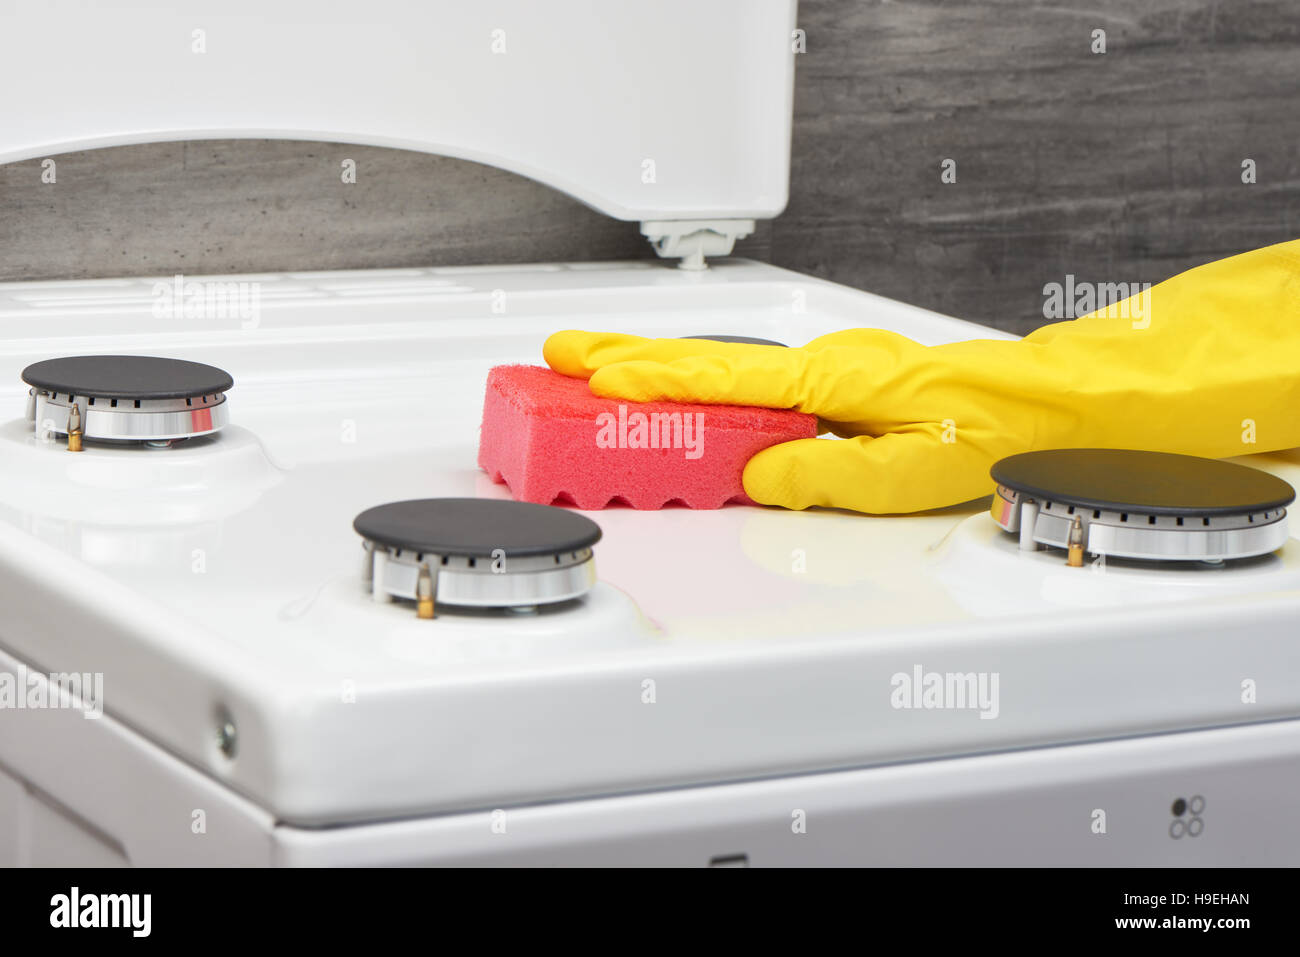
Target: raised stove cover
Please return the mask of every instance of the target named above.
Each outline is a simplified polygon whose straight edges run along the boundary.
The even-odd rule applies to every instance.
[[[28,416],[38,434],[68,436],[70,450],[80,451],[82,438],[107,441],[142,441],[156,445],[217,432],[229,422],[225,393],[234,385],[231,375],[216,367],[197,362],[151,356],[87,355],[56,358],[35,363],[23,369],[22,380],[30,386]]]
[[[584,516],[556,507],[509,501],[468,498],[434,498],[394,502],[365,510],[353,522],[354,529],[363,537],[367,554],[366,577],[375,601],[388,602],[395,598],[415,600],[420,617],[433,618],[436,605],[507,608],[516,611],[533,611],[540,605],[572,600],[588,592],[596,581],[592,546],[602,537],[599,525]]]
[[[1296,497],[1291,484],[1270,474],[1235,463],[1169,453],[1107,449],[1059,449],[1018,454],[999,461],[990,470],[997,487],[992,506],[993,519],[1006,531],[1019,533],[1024,549],[1044,545],[1069,549],[1071,564],[1080,564],[1085,553],[1143,560],[1189,560],[1214,562],[1262,555],[1279,549],[1288,538],[1286,508]]]

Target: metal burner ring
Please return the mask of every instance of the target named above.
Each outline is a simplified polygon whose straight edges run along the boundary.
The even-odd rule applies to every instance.
[[[586,548],[553,555],[475,558],[463,556],[444,556],[386,547],[368,541],[363,543],[366,551],[366,580],[376,601],[385,602],[395,598],[417,600],[420,569],[427,565],[434,574],[436,603],[474,607],[526,607],[565,601],[585,595],[597,581],[592,548]]]
[[[38,434],[66,435],[68,423],[74,404],[81,414],[85,439],[97,440],[138,441],[162,441],[196,437],[217,432],[230,422],[225,394],[210,394],[188,399],[182,398],[129,400],[46,392],[32,389],[28,417]]]

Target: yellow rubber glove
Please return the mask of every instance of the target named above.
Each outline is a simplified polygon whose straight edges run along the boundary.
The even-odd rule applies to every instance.
[[[1072,320],[1045,326],[1019,341],[977,340],[927,347],[890,332],[868,328],[839,332],[793,348],[567,331],[549,337],[543,352],[552,369],[589,380],[593,394],[633,401],[661,400],[790,408],[820,416],[825,429],[845,439],[806,439],[777,445],[753,456],[744,472],[745,491],[757,502],[793,508],[832,506],[874,513],[906,513],[970,501],[993,491],[988,469],[1001,457],[1025,451],[1069,447],[1132,448],[1222,457],[1300,446],[1300,241],[1291,241],[1189,270],[1123,302]]]

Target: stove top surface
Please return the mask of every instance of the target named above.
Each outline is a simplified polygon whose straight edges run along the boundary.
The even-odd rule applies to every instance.
[[[652,263],[483,267],[224,277],[260,285],[261,314],[162,320],[151,315],[150,279],[0,285],[0,402],[12,419],[0,425],[0,645],[38,669],[103,672],[106,719],[124,723],[289,822],[326,824],[917,759],[1300,715],[1300,664],[1292,636],[1300,599],[1300,547],[1215,568],[1111,562],[1104,568],[1069,568],[1058,552],[1025,552],[990,519],[988,500],[907,518],[731,506],[716,511],[608,509],[591,515],[604,533],[594,551],[594,588],[523,617],[493,606],[422,621],[398,603],[377,603],[361,573],[363,551],[352,521],[376,505],[432,498],[509,499],[475,464],[484,381],[493,364],[536,363],[549,332],[575,327],[678,337],[709,330],[799,345],[835,329],[876,324],[929,344],[1000,333],[761,264],[728,261],[697,275]],[[238,382],[229,427],[170,449],[94,446],[77,455],[40,439],[23,416],[22,370],[44,357],[137,350],[227,368]],[[922,675],[999,675],[1000,699],[978,706],[912,707],[895,692],[920,667]],[[1294,482],[1300,457],[1285,452],[1248,461]],[[239,725],[239,753],[233,760],[214,745],[216,718]],[[1270,695],[1243,706],[1241,681],[1268,680]],[[370,528],[397,543],[397,528]]]

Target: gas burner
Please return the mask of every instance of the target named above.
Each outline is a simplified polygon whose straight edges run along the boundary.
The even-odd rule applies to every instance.
[[[216,367],[194,362],[159,357],[103,355],[56,358],[29,365],[21,375],[30,388],[27,416],[38,434],[67,436],[69,451],[81,451],[83,440],[143,442],[152,446],[168,446],[174,441],[215,433],[228,423],[225,392],[234,385],[230,375]]]
[[[376,602],[387,602],[396,598],[416,601],[420,618],[434,618],[435,603],[480,608],[504,608],[523,613],[535,611],[538,606],[577,598],[589,591],[596,581],[592,546],[601,538],[601,527],[586,517],[558,507],[498,500],[463,498],[440,498],[401,501],[368,509],[354,519],[354,530],[365,539],[367,583]]]
[[[992,506],[993,519],[1003,530],[1019,534],[1021,549],[1034,550],[1039,544],[1068,549],[1069,565],[1082,565],[1084,553],[1140,560],[1219,562],[1262,555],[1278,550],[1288,539],[1286,506],[1296,498],[1293,487],[1271,474],[1229,462],[1166,453],[1099,449],[1063,449],[1020,454],[998,461],[990,471],[997,485]]]
[[[778,346],[784,348],[789,348],[785,343],[767,339],[742,336],[719,334],[721,335],[698,335],[683,337],[688,339],[707,340],[728,343],[735,343]]]

